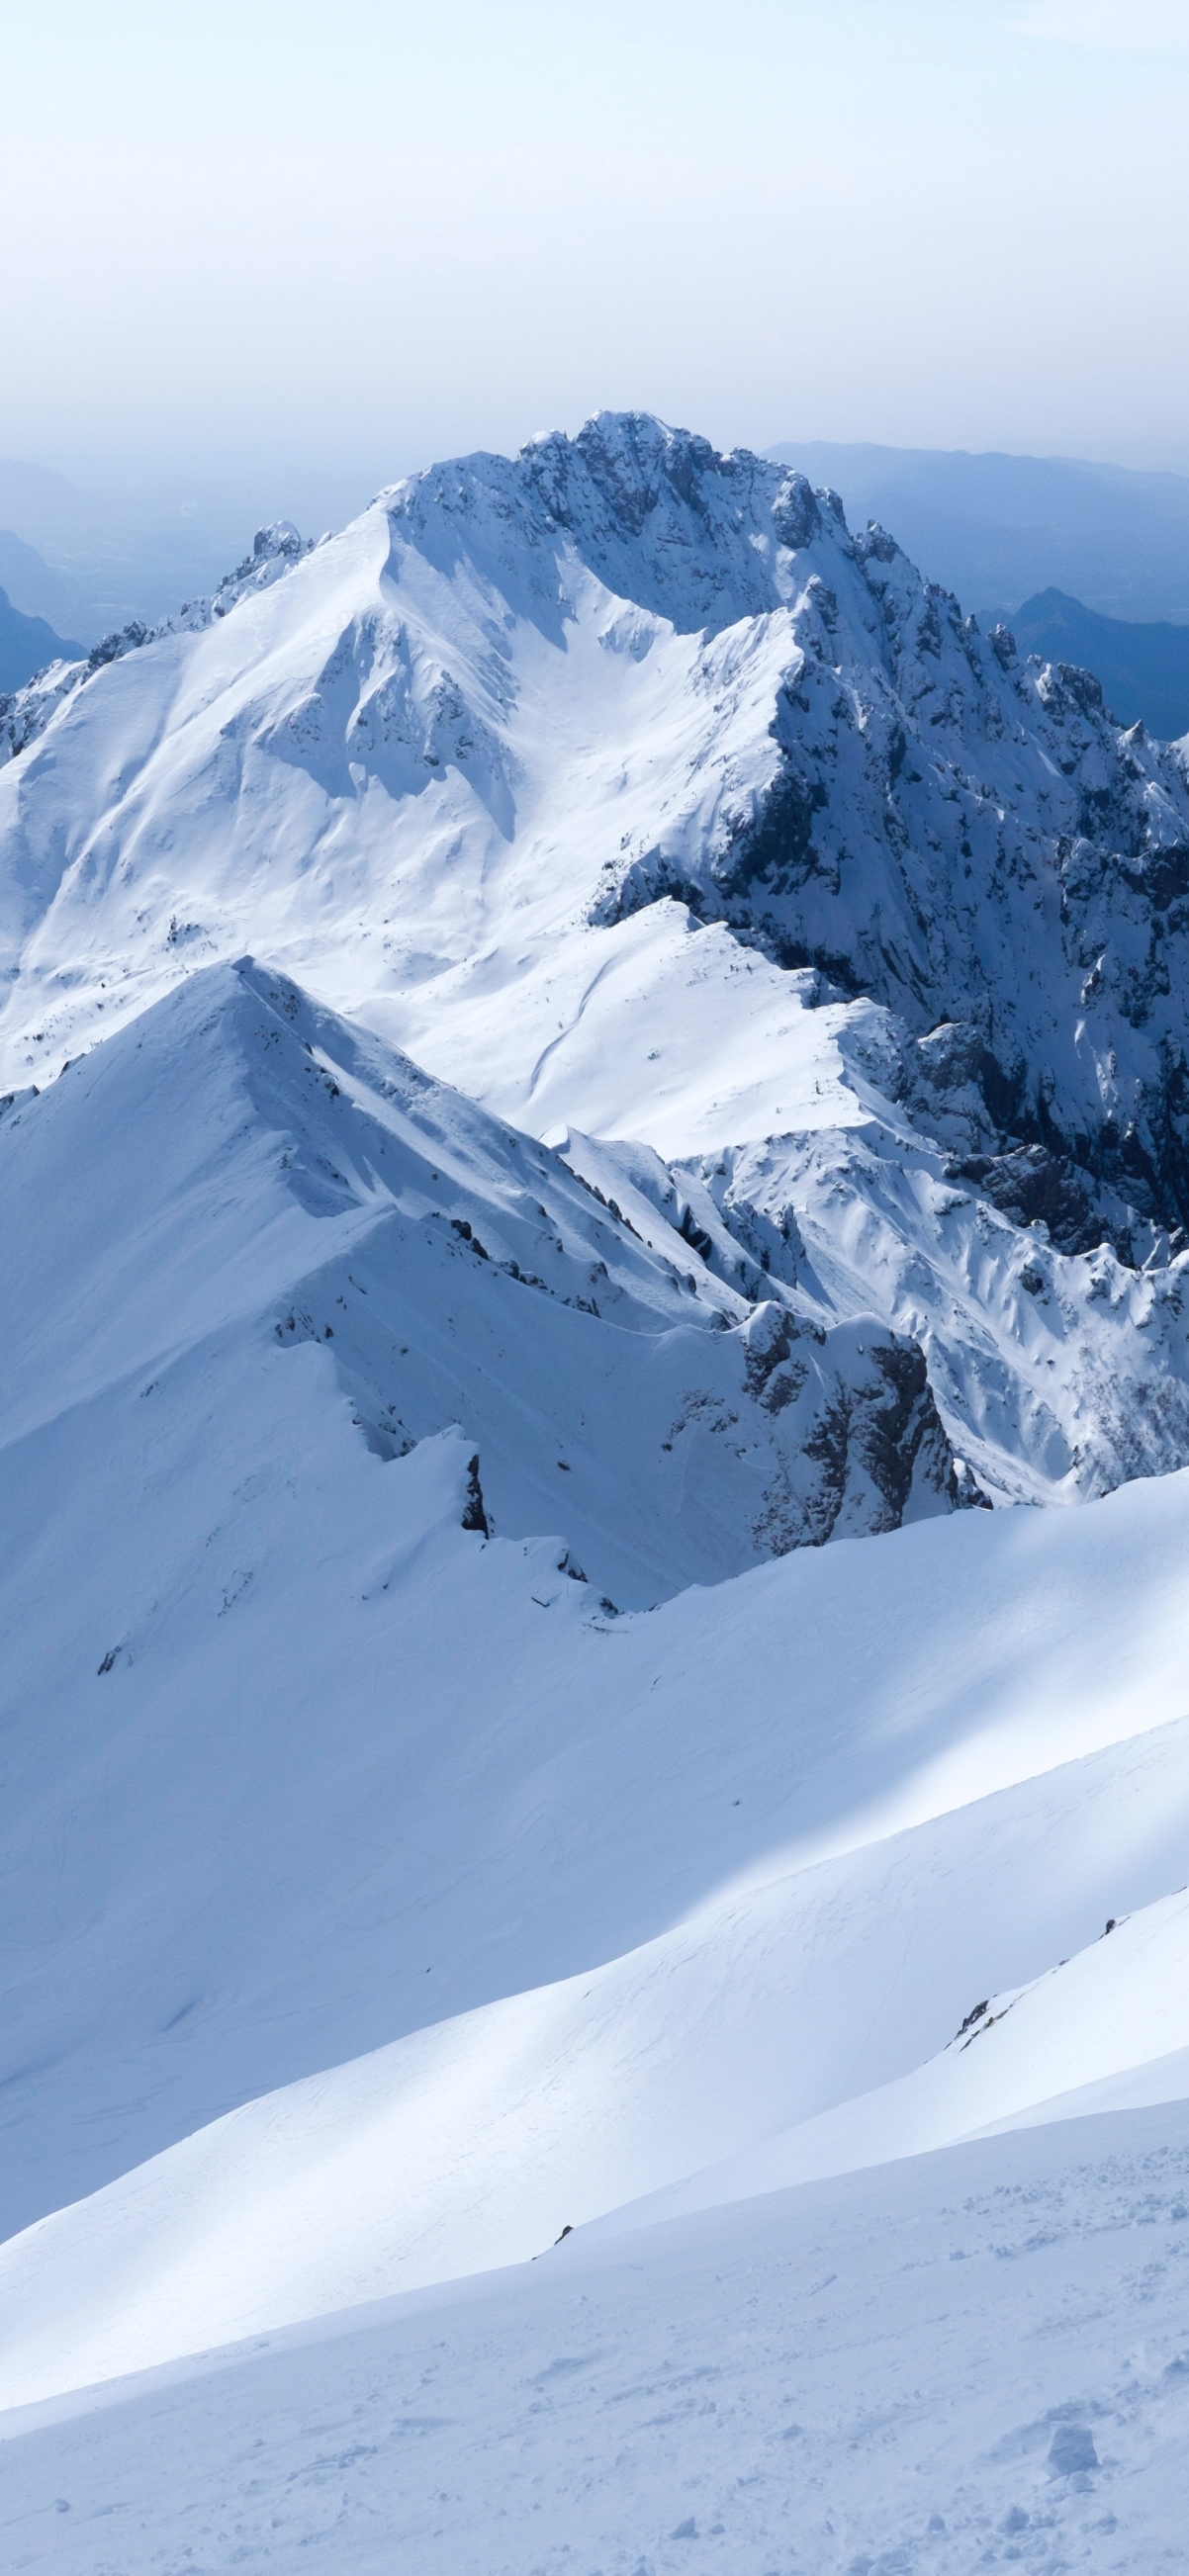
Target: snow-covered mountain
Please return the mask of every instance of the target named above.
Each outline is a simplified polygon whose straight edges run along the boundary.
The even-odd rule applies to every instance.
[[[1030,1135],[1121,1181],[1147,1214],[1178,1223],[1187,1203],[1177,1084],[1184,1078],[1175,998],[1189,840],[1189,785],[1183,756],[1109,724],[1092,681],[1062,666],[1021,665],[1002,631],[988,639],[874,527],[852,539],[836,501],[780,468],[636,418],[606,417],[505,459],[468,458],[398,487],[309,563],[291,530],[264,537],[224,592],[91,677],[10,784],[4,817],[10,957],[31,980],[7,1012],[9,1045],[53,1046],[125,978],[144,989],[178,968],[160,944],[279,929],[297,950],[341,915],[318,955],[362,997],[477,960],[525,912],[612,920],[669,890],[786,963],[812,963],[905,1012],[915,1037],[944,1021],[971,1031],[919,1057],[920,1077],[969,1142]],[[68,996],[51,982],[65,943],[84,973]],[[17,700],[7,722],[15,745],[40,721]]]
[[[672,1167],[645,1194],[693,1205],[722,1275],[753,1296],[757,1260],[826,1324],[872,1312],[923,1347],[948,1435],[974,1484],[1010,1499],[1076,1498],[1189,1457],[1179,1230],[1184,1209],[1181,912],[1189,801],[1183,754],[1111,727],[1084,677],[1015,660],[1004,636],[987,641],[874,530],[852,540],[835,505],[792,474],[635,418],[600,418],[578,437],[438,468],[382,497],[345,535],[306,550],[290,529],[267,532],[220,594],[97,666],[60,666],[9,709],[14,756],[0,778],[0,879],[10,975],[2,1026],[8,1083],[28,1088],[202,964],[252,949],[522,1129],[645,1145]]]
[[[1143,2218],[1175,2231],[1189,2156],[1185,1893],[1189,1360],[1184,1323],[1181,893],[1189,814],[1184,752],[1117,732],[1079,675],[1019,661],[795,475],[636,418],[600,418],[578,437],[433,469],[315,547],[272,530],[215,598],[44,676],[6,708],[0,858],[7,959],[0,1159],[6,1374],[0,1409],[3,1976],[0,2368],[6,2460],[53,2462],[79,2566],[108,2508],[61,2415],[62,2392],[164,2368],[196,2425],[206,2348],[279,2336],[280,2379],[242,2350],[231,2366],[249,2426],[282,2412],[258,2491],[292,2555],[285,2487],[341,2346],[362,2416],[417,2351],[426,2295],[489,2341],[462,2405],[491,2430],[508,2369],[548,2393],[599,2363],[586,2306],[648,2353],[677,2244],[693,2285],[675,2350],[713,2343],[735,2406],[754,2290],[795,2261],[797,2314],[873,2255],[889,2343],[869,2382],[876,2414],[910,2383],[940,2422],[937,2337],[899,2278],[966,2213],[993,2276],[997,2195],[1067,2213],[1039,2234],[1051,2313],[1024,2424],[1003,2359],[1028,2309],[989,2289],[976,2466],[939,2475],[931,2564],[956,2573],[990,2514],[1075,2548],[1081,2497],[1171,2435],[1180,2331],[1164,2286],[1143,2390],[1069,2385],[1086,2229],[1120,2319],[1155,2299],[1104,2240]],[[403,2534],[410,2564],[461,2564],[506,2516],[514,2576],[570,2562],[501,2471],[467,2528],[431,2520],[452,2490],[431,2410],[432,2518]],[[599,2564],[660,2574],[729,2530],[724,2501],[606,2525]],[[821,2571],[873,2566],[872,2515],[822,2500],[842,2454],[810,2446],[799,2511]],[[391,2564],[392,2496],[361,2540],[353,2448],[334,2437],[346,2565]],[[145,2549],[235,2554],[259,2509],[213,2540],[176,2496]],[[678,2496],[698,2488],[703,2421],[661,2408]],[[132,2446],[160,2441],[160,2382],[120,2418]],[[791,2351],[784,2290],[765,2288],[771,2353]],[[736,2563],[776,2564],[758,2506]],[[1119,2564],[1165,2545],[1160,2505]]]

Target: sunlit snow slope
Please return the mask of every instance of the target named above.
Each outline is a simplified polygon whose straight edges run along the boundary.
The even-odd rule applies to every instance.
[[[515,1743],[548,1744],[569,1664],[552,1631],[584,1638],[597,1665],[616,1613],[731,1574],[806,1540],[835,1539],[950,1510],[952,1473],[918,1351],[868,1319],[825,1332],[717,1282],[676,1230],[654,1251],[551,1154],[308,1002],[294,986],[245,964],[200,974],[0,1125],[6,1371],[2,1435],[6,1960],[3,2211],[10,2225],[90,2186],[234,2100],[410,2025],[557,1969],[517,1926],[559,1850]],[[523,1890],[511,1912],[471,1904],[493,1875]],[[591,1930],[577,1913],[562,1963],[582,1964]],[[605,1955],[623,1939],[613,1902],[596,1943]]]

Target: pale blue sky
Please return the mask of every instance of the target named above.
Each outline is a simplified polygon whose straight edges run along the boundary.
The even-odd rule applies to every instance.
[[[323,0],[61,1],[50,11],[5,12],[0,93],[0,223],[5,246],[0,455],[208,462],[285,449],[379,475],[474,444],[507,445],[604,404],[648,406],[726,442],[802,437],[1129,452],[1139,440],[1189,442],[1188,0],[708,0],[452,1],[448,8],[364,0],[335,12]]]

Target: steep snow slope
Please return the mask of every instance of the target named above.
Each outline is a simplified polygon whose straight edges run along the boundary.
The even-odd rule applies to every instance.
[[[640,1148],[620,1216],[594,1195],[627,1149],[609,1147],[588,1181],[256,967],[198,975],[2,1126],[10,1365],[5,1422],[6,2214],[10,2227],[89,2190],[249,2097],[388,2042],[380,2054],[175,2153],[214,2161],[207,2240],[169,2181],[149,2231],[178,2226],[203,2299],[224,2297],[229,2212],[218,2139],[265,2135],[292,2158],[296,2198],[316,2210],[329,2154],[380,2159],[385,2180],[282,2247],[255,2216],[235,2295],[333,2304],[363,2285],[517,2256],[553,2233],[905,2075],[944,2043],[974,2000],[1039,1976],[1119,1913],[1163,1898],[1184,1866],[1185,1478],[1138,1484],[1079,1515],[946,1515],[946,1459],[907,1351],[866,1327],[821,1338],[773,1297],[750,1307],[647,1194],[659,1171]],[[778,1480],[805,1536],[834,1479],[834,1529],[883,1528],[904,1507],[944,1517],[871,1544],[798,1552],[724,1587],[733,1566],[784,1541],[772,1525],[744,1545],[755,1479]],[[605,1604],[670,1591],[709,1574],[649,1615],[613,1618]],[[220,2332],[172,2286],[168,2331]],[[116,2186],[109,2246],[143,2202],[138,2180]],[[251,2149],[243,2189],[276,2205],[275,2178]],[[148,2327],[157,2333],[159,2276],[144,2242]],[[122,2293],[104,2282],[105,2336],[112,2342]],[[29,2290],[52,2333],[56,2311],[37,2273]],[[330,2123],[314,2153],[302,2104]]]
[[[1189,1902],[1184,1888],[1129,1917],[1111,1919],[1097,1942],[1023,1988],[976,2002],[945,2050],[906,2076],[863,2093],[597,2222],[593,2233],[613,2233],[830,2174],[889,2162],[959,2139],[1189,2098],[1189,2014],[1186,1972]]]
[[[789,1547],[950,1510],[950,1464],[915,1346],[894,1341],[872,1320],[827,1330],[736,1296],[670,1228],[672,1256],[653,1252],[554,1157],[307,1002],[293,986],[245,965],[201,974],[0,1126],[7,1369],[3,1405],[4,1745],[9,1876],[5,2213],[10,2222],[105,2175],[166,2138],[260,2085],[434,2015],[433,1890],[489,1863],[487,1798],[506,1801],[515,1876],[533,1874],[519,1840],[519,1773],[502,1782],[494,1737],[453,1849],[443,1823],[424,1852],[400,1808],[440,1720],[444,1668],[457,1714],[483,1729],[496,1669],[518,1670],[542,1617],[562,1627],[725,1576]],[[349,1914],[355,1962],[302,1970],[289,2006],[237,2015],[247,1940],[262,1980],[289,1975],[297,1918],[270,1912],[258,1889],[262,1803],[289,1816],[288,1904]],[[419,1902],[423,1912],[398,2005],[366,1944],[373,1920],[400,1952]],[[358,1814],[359,1764],[389,1800],[396,1850]],[[553,1971],[535,1951],[478,1994]],[[467,1729],[440,1757],[467,1773]],[[548,1852],[554,1827],[523,1827]],[[210,1915],[212,1869],[227,1891]],[[46,1875],[46,1833],[63,1861]]]
[[[537,1135],[629,1138],[680,1164],[679,1193],[730,1158],[722,1215],[754,1262],[790,1213],[814,1242],[820,1322],[871,1312],[923,1343],[950,1438],[994,1498],[1074,1499],[1189,1456],[1181,1266],[1169,1258],[1186,1205],[1182,1165],[1181,912],[1189,801],[1182,755],[1112,729],[1078,674],[1016,663],[1003,636],[986,643],[877,531],[852,540],[833,502],[777,468],[642,420],[602,417],[579,436],[441,467],[383,497],[350,530],[309,552],[289,530],[268,531],[222,593],[96,668],[64,669],[11,709],[0,793],[0,895],[11,980],[1,1024],[7,1080],[23,1088],[211,958],[259,949],[477,1099]],[[771,1167],[738,1151],[774,1139]]]
[[[1,2261],[9,2365],[48,2386],[537,2249],[566,2222],[595,2217],[801,2124],[836,2119],[836,2162],[878,2145],[881,2111],[837,2106],[912,2076],[977,2001],[1045,1974],[1114,1915],[1160,1902],[1184,1869],[1187,1479],[1153,1480],[1076,1515],[962,1515],[866,1545],[809,1552],[617,1621],[574,1574],[566,1539],[481,1538],[468,1437],[444,1429],[455,1406],[486,1417],[499,1512],[533,1511],[559,1468],[590,1546],[686,1547],[686,1483],[665,1516],[665,1448],[647,1449],[647,1404],[673,1353],[735,1368],[731,1400],[773,1438],[763,1398],[786,1361],[752,1346],[775,1301],[722,1330],[731,1292],[702,1264],[697,1293],[560,1165],[305,1001],[291,984],[246,967],[211,970],[10,1119],[3,1135],[15,1253],[4,1617],[14,1695],[5,1732],[5,1880],[15,1944],[6,2000],[9,2223],[106,2178],[273,2079],[298,2086],[238,2111],[11,2245]],[[1076,2015],[1077,2083],[1183,2046],[1178,1977],[1140,1957],[1121,1996],[1127,2059],[1090,1989]],[[1019,2108],[1019,2070],[980,2034],[991,2092],[932,2111],[931,2139]],[[416,1446],[381,1377],[396,1353],[413,1364]],[[592,1252],[613,1321],[587,1310]],[[606,1420],[590,1402],[612,1336]],[[381,2039],[378,2055],[309,2073]]]
[[[1180,1875],[1186,1480],[1162,1479],[1075,1516],[965,1514],[867,1547],[801,1552],[725,1588],[760,1471],[807,1512],[841,1466],[835,1525],[886,1527],[892,1502],[945,1510],[945,1459],[918,1390],[904,1419],[894,1375],[904,1357],[872,1325],[817,1341],[772,1299],[749,1308],[644,1194],[617,1216],[557,1160],[306,1001],[292,984],[245,965],[198,976],[1,1127],[10,1359],[5,1425],[6,2214],[10,2226],[88,2190],[259,2091],[475,2008],[478,2055],[460,2093],[469,2137],[501,2133],[520,2197],[478,2197],[469,2254],[437,2074],[429,2084],[416,2238],[433,2266],[532,2250],[564,2181],[575,2217],[629,2198],[908,2070],[944,2042],[975,1996],[1035,1978],[1116,1912],[1160,1898]],[[459,2047],[459,2023],[391,2049],[365,2085],[379,2080],[387,2130],[410,2064]],[[701,1567],[717,1579],[642,1617],[610,1617],[603,1582],[671,1591]],[[526,2034],[519,2111],[482,2075],[509,2013]],[[924,1928],[911,1975],[896,1936],[908,1883]],[[800,2036],[774,2068],[770,2032],[781,2019]],[[806,1424],[820,1384],[833,1445]],[[703,2026],[720,1995],[723,2061]],[[576,1977],[577,2003],[539,1990]],[[540,2087],[562,2123],[539,2129]]]
[[[312,551],[313,539],[303,544],[290,522],[279,522],[257,532],[251,555],[221,581],[212,597],[184,603],[179,611],[150,626],[138,618],[101,637],[89,650],[55,635],[40,619],[23,622],[40,628],[46,651],[22,686],[10,685],[0,700],[0,763],[16,757],[42,732],[52,716],[83,683],[126,654],[168,635],[198,631],[224,617],[248,593],[266,588],[304,552]],[[56,644],[61,649],[51,658],[48,648]]]

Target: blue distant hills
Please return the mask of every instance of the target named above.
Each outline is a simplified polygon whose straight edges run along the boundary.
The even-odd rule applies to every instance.
[[[883,524],[928,578],[940,582],[980,616],[993,606],[1013,621],[1021,606],[1052,586],[1108,619],[1189,623],[1189,475],[1134,470],[1068,459],[808,441],[783,443],[767,452],[840,492],[852,527],[874,519]]]
[[[1020,651],[1088,668],[1101,682],[1107,707],[1122,722],[1129,725],[1140,718],[1156,737],[1174,741],[1189,731],[1189,625],[1132,622],[1105,617],[1055,587],[1026,601],[1010,620]]]
[[[59,636],[48,622],[39,616],[25,615],[11,604],[6,592],[0,587],[0,694],[11,692],[56,658],[78,658],[85,648],[72,640]]]

